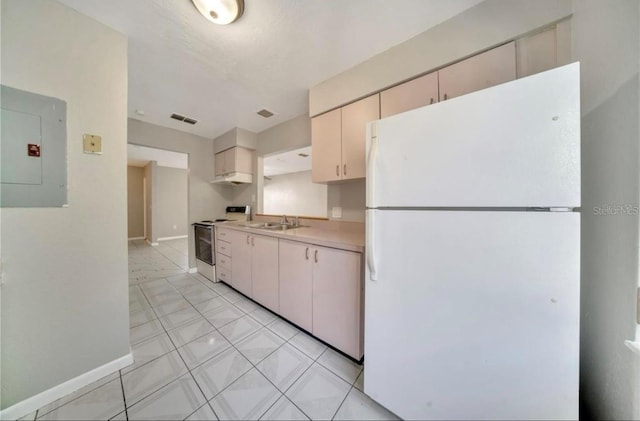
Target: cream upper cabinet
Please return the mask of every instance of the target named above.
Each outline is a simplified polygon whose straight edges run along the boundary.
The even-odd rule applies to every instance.
[[[253,174],[253,151],[242,147],[233,147],[215,154],[215,175],[217,176],[235,172],[247,173],[248,174]]]
[[[557,67],[558,64],[556,48],[557,44],[556,35],[556,28],[554,27],[541,32],[521,39],[516,41],[516,65],[518,78],[524,77]]]
[[[311,252],[313,281],[312,290],[312,333],[333,346],[356,359],[360,359],[363,354],[363,312],[362,299],[363,291],[361,254],[348,251],[322,247],[315,247]]]
[[[342,162],[341,149],[341,109],[337,109],[311,119],[312,141],[312,181],[318,183],[339,180],[341,179],[340,167]]]
[[[312,130],[312,181],[318,183],[365,178],[365,145],[366,123],[379,119],[379,93],[356,102],[313,118],[311,122]]]
[[[252,283],[252,291],[251,298],[275,312],[279,312],[279,295],[278,262],[279,258],[278,244],[279,240],[273,237],[253,235],[251,237],[251,261]]]
[[[312,268],[313,246],[309,244],[280,240],[279,245],[279,311],[282,316],[297,325],[310,332],[312,331]]]
[[[214,159],[215,157],[215,174],[216,176],[223,175],[226,173],[225,160],[225,151],[215,154]]]
[[[438,72],[433,72],[383,91],[380,94],[380,117],[383,118],[424,106],[432,104],[439,101],[438,84]]]
[[[368,122],[380,119],[380,103],[379,94],[375,94],[353,103],[346,106],[342,107],[342,124],[341,128],[342,138],[342,180],[360,179],[365,177],[366,171],[365,153],[366,147],[366,126]]]
[[[515,41],[477,55],[442,69],[438,71],[439,83],[439,95],[441,101],[449,99],[516,79]]]

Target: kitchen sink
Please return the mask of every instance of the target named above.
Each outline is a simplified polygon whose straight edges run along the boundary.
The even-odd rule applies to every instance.
[[[272,230],[276,231],[292,229],[301,227],[303,226],[295,226],[291,224],[282,224],[278,222],[262,222],[260,223],[246,223],[245,226],[253,228]]]

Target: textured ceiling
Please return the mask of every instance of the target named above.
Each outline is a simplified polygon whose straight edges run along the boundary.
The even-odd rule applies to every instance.
[[[237,127],[258,132],[308,111],[308,89],[313,86],[385,50],[406,40],[480,2],[473,0],[245,0],[245,13],[237,22],[227,26],[218,26],[204,19],[189,0],[58,0],[63,3],[127,35],[129,39],[128,49],[129,85],[129,117],[211,138]],[[194,126],[172,120],[168,116],[174,112],[200,121]],[[264,107],[277,114],[267,120],[255,114]],[[144,111],[144,116],[135,115],[137,109]]]

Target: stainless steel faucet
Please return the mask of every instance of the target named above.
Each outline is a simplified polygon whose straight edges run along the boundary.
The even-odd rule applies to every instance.
[[[280,224],[288,224],[287,218],[286,215],[284,215],[281,217]]]

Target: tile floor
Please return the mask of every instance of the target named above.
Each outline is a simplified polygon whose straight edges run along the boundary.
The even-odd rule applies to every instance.
[[[293,420],[318,419],[355,420],[398,419],[363,393],[363,371],[361,366],[348,359],[221,283],[213,283],[197,274],[188,274],[187,239],[166,241],[154,248],[141,241],[129,241],[130,325],[130,339],[135,363],[42,408],[24,419],[52,420],[63,419],[112,419],[117,420],[158,419],[202,420],[253,419]]]

